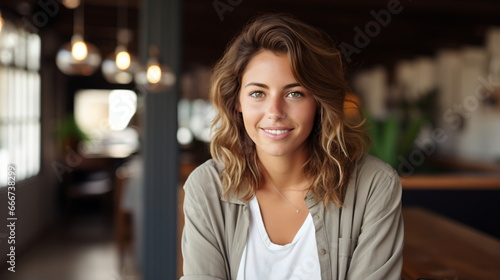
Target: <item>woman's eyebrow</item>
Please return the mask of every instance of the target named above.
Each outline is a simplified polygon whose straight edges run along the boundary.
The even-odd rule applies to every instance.
[[[267,89],[268,89],[270,88],[266,85],[261,83],[252,82],[248,83],[245,87],[252,86],[256,86],[261,87]]]
[[[244,87],[252,86],[256,86],[261,87],[267,89],[269,89],[270,88],[266,85],[261,83],[251,82]],[[290,84],[283,87],[283,89],[287,89],[295,87],[299,87],[302,86],[298,83],[292,83],[294,84]]]
[[[298,83],[292,83],[294,84],[290,84],[283,87],[285,88],[282,89],[287,89],[295,87],[299,87],[302,86]]]

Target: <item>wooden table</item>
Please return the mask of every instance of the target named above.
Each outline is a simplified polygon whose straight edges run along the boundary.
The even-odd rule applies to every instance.
[[[418,208],[404,208],[403,212],[405,227],[405,236],[403,270],[402,276],[404,280],[415,280],[419,278],[426,278],[436,280],[493,280],[500,279],[500,241],[473,229],[428,211]]]

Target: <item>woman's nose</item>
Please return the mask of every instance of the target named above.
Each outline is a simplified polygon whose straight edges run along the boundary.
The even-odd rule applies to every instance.
[[[274,97],[276,98],[270,98],[268,103],[267,110],[267,117],[270,119],[282,119],[286,117],[285,103],[282,99],[278,97],[279,98]]]

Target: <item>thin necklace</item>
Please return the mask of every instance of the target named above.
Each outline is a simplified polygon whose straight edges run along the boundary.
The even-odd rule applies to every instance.
[[[274,184],[275,183],[270,182],[270,180],[268,181],[272,184],[271,185],[285,200],[292,206],[296,209],[296,213],[299,213],[300,211],[300,209],[294,204],[285,196],[284,196]]]

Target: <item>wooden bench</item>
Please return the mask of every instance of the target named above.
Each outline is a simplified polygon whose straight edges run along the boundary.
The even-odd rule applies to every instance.
[[[402,279],[407,280],[415,280],[421,278],[426,278],[436,280],[487,280],[500,279],[500,241],[490,236],[441,216],[420,208],[404,208],[403,212],[405,227],[405,238],[403,258],[403,268]],[[492,213],[493,217],[498,216]]]

